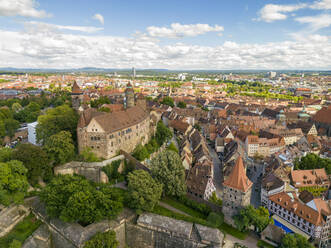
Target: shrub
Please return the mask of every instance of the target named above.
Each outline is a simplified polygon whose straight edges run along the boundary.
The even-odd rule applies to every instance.
[[[214,212],[211,212],[208,217],[207,220],[207,221],[213,225],[218,228],[223,224],[224,220],[224,216],[222,215],[220,215]]]

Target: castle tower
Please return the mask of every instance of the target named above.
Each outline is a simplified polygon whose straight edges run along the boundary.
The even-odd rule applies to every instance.
[[[71,97],[72,99],[72,105],[75,110],[78,111],[83,99],[83,93],[79,86],[78,85],[76,81],[74,81],[74,83],[72,87]]]
[[[232,217],[239,213],[240,209],[250,204],[251,192],[253,183],[247,178],[242,158],[239,156],[234,167],[228,178],[223,182],[224,189],[223,192],[223,206],[222,210],[224,214],[226,222],[230,224],[234,224]]]
[[[130,108],[134,106],[135,105],[134,92],[133,88],[131,84],[132,83],[128,83],[127,87],[125,91],[125,108]]]

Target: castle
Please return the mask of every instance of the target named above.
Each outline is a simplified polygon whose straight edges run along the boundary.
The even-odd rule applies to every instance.
[[[81,105],[83,98],[83,93],[75,81],[72,90],[72,102],[73,108],[80,112],[80,117],[77,128],[78,149],[80,153],[88,148],[99,157],[107,159],[113,157],[121,150],[130,153],[133,151],[137,144],[143,144],[147,143],[151,134],[150,123],[150,115],[144,106],[143,99],[138,99],[138,104],[135,103],[135,94],[132,86],[129,82],[125,91],[124,110],[117,111],[111,113],[101,112],[93,108],[82,109]]]

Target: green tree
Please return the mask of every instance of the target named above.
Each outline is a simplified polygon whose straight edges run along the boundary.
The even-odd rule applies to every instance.
[[[22,244],[19,240],[14,239],[11,243],[10,242],[9,248],[21,248]]]
[[[257,209],[256,209],[251,205],[250,205],[239,211],[241,212],[236,216],[234,218],[235,223],[237,227],[240,231],[244,231],[247,230],[250,225],[254,225],[258,232],[260,232],[264,230],[269,224],[273,223],[273,222],[272,218],[269,218],[269,213],[267,209],[261,206]]]
[[[171,196],[181,196],[186,193],[185,176],[185,170],[182,164],[182,162],[178,154],[173,151],[165,150],[152,159],[151,164],[151,168],[152,176],[159,182],[163,185],[164,193]]]
[[[315,154],[311,153],[310,153],[300,159],[296,159],[294,163],[295,167],[296,170],[300,170],[315,169],[325,168],[327,174],[331,174],[331,159],[326,158],[322,158]]]
[[[11,119],[5,119],[4,122],[5,129],[6,131],[6,135],[10,137],[13,137],[16,131],[19,127],[19,122],[17,120]]]
[[[52,217],[60,217],[63,221],[72,222],[77,222],[83,225],[86,225],[104,219],[111,219],[117,216],[123,210],[123,199],[118,190],[106,184],[95,187],[87,180],[79,176],[73,176],[65,175],[56,177],[41,191],[40,196],[43,202],[45,202],[48,215]]]
[[[27,176],[29,180],[30,183],[34,185],[38,183],[38,179],[40,178],[44,178],[44,177],[51,169],[49,162],[48,157],[46,153],[41,147],[30,144],[21,144],[14,150],[13,155],[13,159],[15,159],[21,161],[28,170]]]
[[[75,147],[72,140],[71,133],[67,131],[62,131],[58,133],[53,135],[46,141],[45,146],[45,150],[50,158],[53,162],[55,165],[62,164],[63,164],[69,161],[74,157],[75,151]]]
[[[116,239],[116,234],[113,230],[102,233],[99,232],[88,241],[85,243],[84,248],[117,248],[119,244],[119,243]]]
[[[140,144],[138,144],[134,150],[132,155],[138,160],[141,161],[146,160],[144,159],[149,158],[149,153],[146,147]]]
[[[20,103],[16,103],[18,102],[14,103],[13,103],[12,107],[11,107],[14,112],[17,112],[21,110],[22,109],[22,105],[21,107]]]
[[[178,150],[175,144],[172,142],[167,148],[167,149],[175,152],[178,153]]]
[[[80,154],[80,159],[85,162],[97,162],[101,161],[97,156],[95,153],[93,153],[92,149],[90,147],[86,147]]]
[[[128,186],[129,198],[128,202],[130,207],[139,211],[150,211],[154,209],[154,207],[158,202],[161,196],[162,192],[162,185],[155,181],[149,174],[149,173],[143,170],[136,170],[128,174]]]
[[[170,129],[166,127],[162,121],[160,121],[157,123],[157,127],[155,137],[156,140],[160,147],[164,142],[165,142],[170,139],[171,139],[172,135],[172,133]]]
[[[61,106],[47,110],[46,114],[38,117],[38,124],[36,132],[37,132],[37,140],[42,142],[44,144],[46,143],[48,138],[55,134],[59,133],[61,131],[67,131],[71,133],[74,141],[76,137],[76,131],[78,119],[78,115],[73,109],[66,105]]]
[[[181,101],[177,104],[177,107],[182,108],[186,108],[186,103]]]
[[[0,203],[6,205],[6,206],[13,202],[17,203],[22,201],[26,192],[28,188],[28,183],[26,175],[27,169],[23,166],[22,162],[14,160],[4,163],[0,163]]]
[[[174,107],[174,102],[173,98],[169,97],[170,96],[165,96],[162,101],[161,103],[165,105],[167,105],[173,107]]]
[[[7,162],[11,160],[12,160],[13,149],[5,147],[1,148],[0,149],[0,162]]]
[[[296,234],[286,234],[282,239],[280,247],[283,248],[313,248],[314,246],[304,237],[300,235],[295,233]]]

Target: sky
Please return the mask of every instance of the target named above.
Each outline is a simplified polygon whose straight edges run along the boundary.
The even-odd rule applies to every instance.
[[[0,67],[31,68],[55,68],[64,69],[88,67],[109,68],[168,69],[178,70],[213,69],[217,70],[260,69],[272,70],[293,69],[331,70],[331,0],[179,0],[25,0],[0,0]]]

